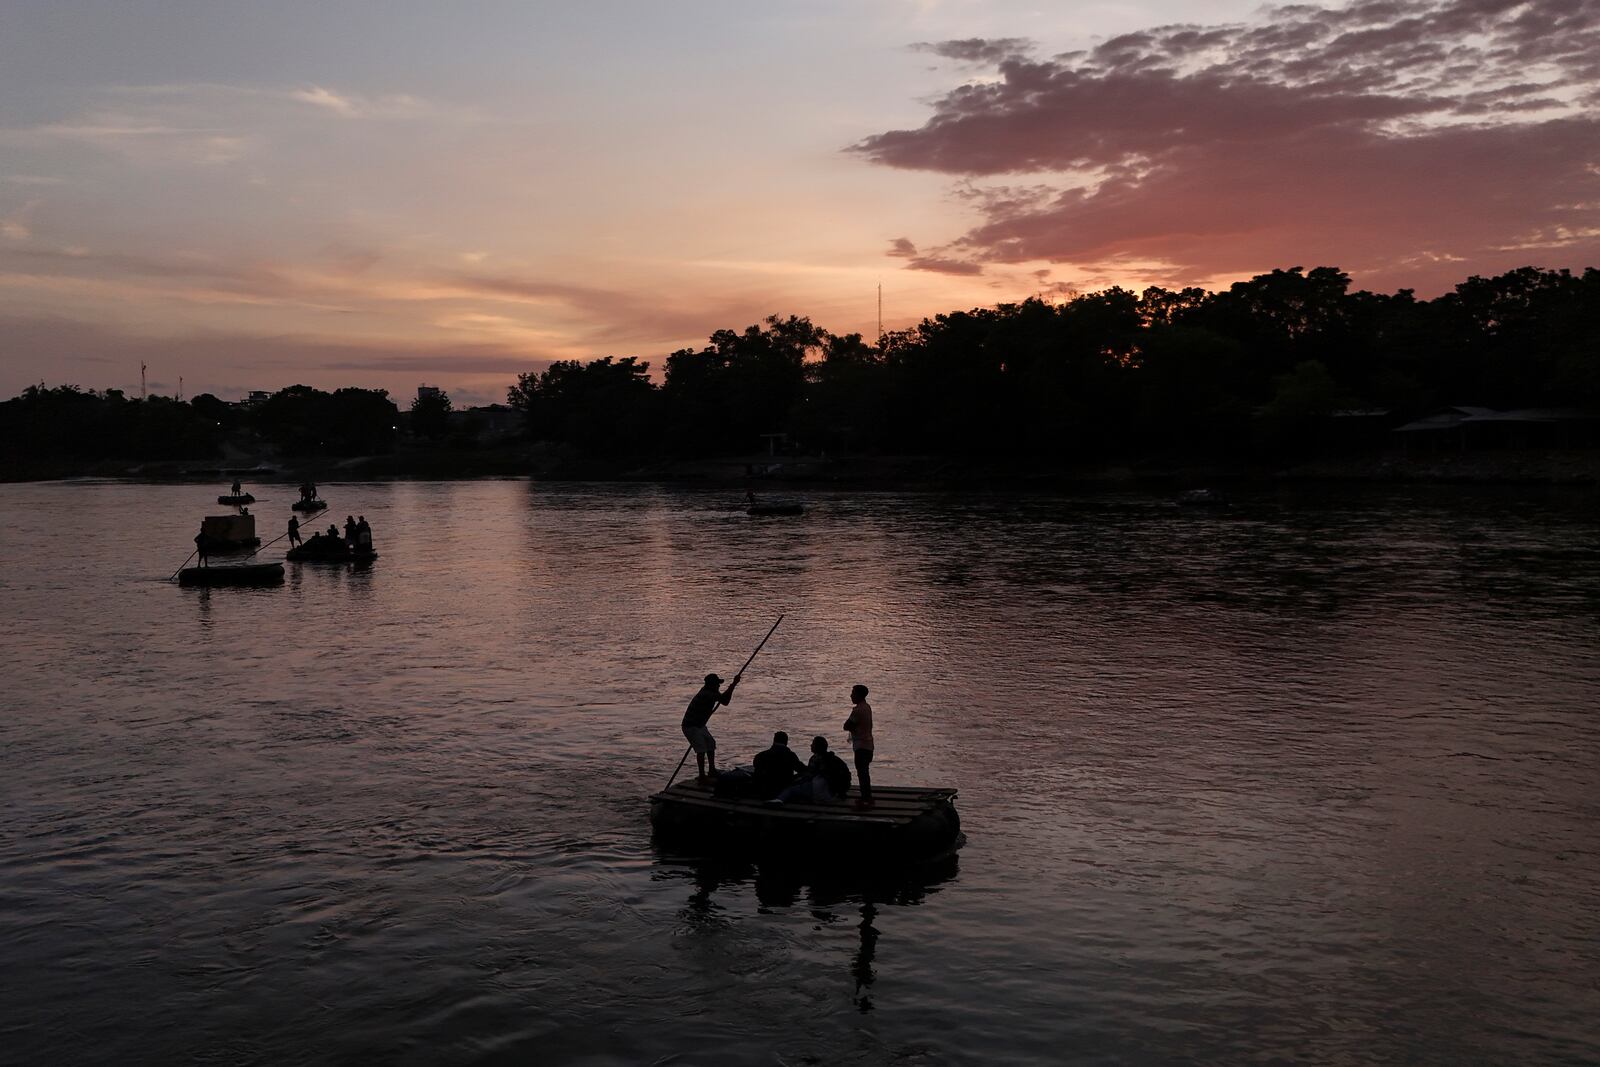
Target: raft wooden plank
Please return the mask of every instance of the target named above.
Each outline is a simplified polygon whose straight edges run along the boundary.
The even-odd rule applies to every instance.
[[[947,787],[884,786],[873,787],[874,796],[887,797],[947,798],[956,796],[958,790]],[[702,784],[691,778],[674,784],[670,789],[709,794],[713,793],[713,786],[710,782]]]
[[[866,809],[855,808],[853,800],[822,802],[790,802],[778,805],[750,798],[715,798],[710,786],[691,781],[673,785],[650,799],[728,813],[736,812],[750,817],[789,820],[855,822],[893,826],[905,825],[933,812],[955,795],[955,790],[911,787],[887,787],[883,790],[874,789],[875,805]],[[897,796],[887,793],[892,788]]]
[[[914,797],[889,797],[874,792],[874,809],[888,811],[922,812],[935,809],[949,802],[952,798],[948,795],[931,794]],[[720,804],[745,804],[760,805],[763,801],[747,797],[736,798],[716,797],[709,792],[672,790],[661,795],[667,798],[693,798],[713,800]],[[822,807],[828,810],[854,805],[857,799],[854,794],[840,800],[824,802],[810,801],[792,801],[788,803]]]
[[[867,810],[885,814],[906,812],[918,814],[932,810],[954,798],[957,792],[952,789],[926,789],[911,787],[874,788],[874,806]],[[695,797],[715,800],[718,805],[751,805],[762,806],[762,802],[751,798],[716,798],[711,787],[691,782],[678,784],[661,794],[664,798]],[[823,803],[799,801],[789,802],[789,806],[802,806],[827,811],[835,811],[847,806],[852,806],[858,794],[853,793],[841,801]]]
[[[921,813],[910,815],[859,814],[852,809],[827,809],[811,806],[804,809],[797,805],[768,806],[762,805],[735,807],[728,802],[692,797],[671,797],[670,801],[687,806],[722,812],[738,811],[760,819],[813,822],[823,820],[830,822],[873,824],[887,826],[910,825]]]

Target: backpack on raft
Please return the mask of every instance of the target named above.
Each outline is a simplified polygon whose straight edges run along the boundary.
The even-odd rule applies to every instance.
[[[848,767],[835,753],[829,751],[824,754],[822,762],[821,772],[831,791],[835,797],[843,797],[851,787],[852,777]]]
[[[726,799],[742,799],[756,796],[755,780],[751,772],[741,769],[731,769],[721,773],[715,778],[713,786],[713,796]]]

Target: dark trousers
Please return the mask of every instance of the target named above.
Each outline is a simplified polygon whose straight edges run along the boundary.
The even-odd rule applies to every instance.
[[[861,798],[865,801],[872,800],[870,774],[869,770],[874,751],[857,749],[854,753],[854,759]]]

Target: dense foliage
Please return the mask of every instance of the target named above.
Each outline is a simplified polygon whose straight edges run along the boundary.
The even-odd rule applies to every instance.
[[[113,458],[160,459],[215,455],[223,431],[215,419],[208,418],[193,405],[165,397],[129,400],[120,390],[86,391],[74,385],[51,387],[41,385],[27,387],[19,396],[0,404],[0,447],[6,454],[33,459],[45,457],[78,460]]]
[[[241,431],[274,444],[285,454],[366,455],[393,451],[399,412],[384,390],[345,388],[330,394],[300,384],[283,390],[256,405],[234,406],[206,393],[186,402],[160,396],[129,400],[120,390],[84,390],[75,385],[49,387],[40,384],[0,404],[0,449],[16,458],[78,460],[207,458],[218,454],[221,441]]]
[[[452,403],[448,395],[441,391],[419,392],[410,407],[410,428],[412,433],[419,437],[435,440],[445,437],[450,431],[450,418]]]
[[[810,449],[986,455],[1024,452],[1044,458],[1099,458],[1169,451],[1224,455],[1307,446],[1331,412],[1358,408],[1417,414],[1443,405],[1600,407],[1600,269],[1573,274],[1525,267],[1491,279],[1474,277],[1435,301],[1350,290],[1348,275],[1332,268],[1275,270],[1217,292],[1150,288],[1138,294],[1118,287],[1055,304],[1037,300],[935,316],[870,346],[859,335],[833,336],[802,318],[771,318],[742,332],[717,331],[706,347],[671,353],[660,386],[636,358],[560,363],[540,375],[522,375],[508,401],[527,415],[531,435],[604,453],[740,453],[762,448],[763,435],[782,433]]]

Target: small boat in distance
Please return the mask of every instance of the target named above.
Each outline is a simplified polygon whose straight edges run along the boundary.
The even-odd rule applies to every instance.
[[[651,822],[658,835],[696,848],[731,849],[824,859],[836,857],[893,862],[922,862],[947,856],[966,842],[954,803],[956,788],[873,786],[874,807],[858,810],[850,797],[821,802],[772,803],[757,799],[715,796],[713,786],[690,778],[651,796]]]
[[[311,513],[323,510],[327,508],[328,504],[320,499],[302,499],[295,502],[291,505],[292,509],[304,513]]]
[[[256,502],[256,498],[251,494],[245,493],[237,495],[219,495],[217,498],[217,503],[225,505],[231,505],[235,506],[252,504]]]
[[[245,586],[274,586],[284,584],[284,569],[282,563],[252,563],[248,564],[186,567],[179,572],[178,581],[180,586],[197,587]]]
[[[1181,491],[1174,501],[1178,506],[1202,508],[1230,508],[1230,503],[1224,495],[1214,490],[1207,488],[1199,488]]]
[[[805,514],[805,509],[802,504],[793,502],[780,502],[778,503],[757,503],[748,505],[746,511],[749,516],[795,516]]]

